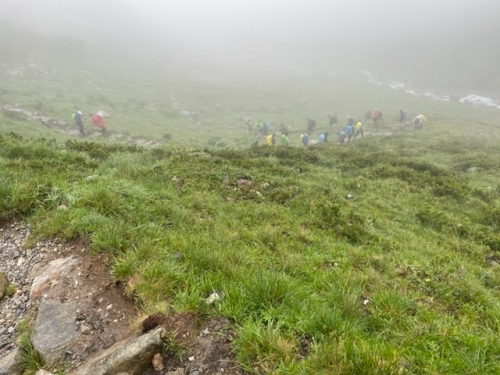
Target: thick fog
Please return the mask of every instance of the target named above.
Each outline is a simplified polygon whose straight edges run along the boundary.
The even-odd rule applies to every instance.
[[[197,63],[238,64],[246,65],[268,63],[276,63],[306,67],[329,67],[341,69],[377,69],[382,73],[400,75],[423,74],[430,69],[443,69],[443,58],[456,63],[457,54],[471,55],[459,64],[470,65],[470,59],[481,60],[488,54],[487,60],[497,62],[500,56],[497,40],[500,27],[497,21],[500,16],[500,0],[455,1],[451,0],[220,0],[0,0],[0,16],[5,22],[43,34],[71,36],[87,43],[110,45],[144,54],[153,54]]]

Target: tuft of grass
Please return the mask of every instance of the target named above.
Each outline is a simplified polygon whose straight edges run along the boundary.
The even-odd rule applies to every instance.
[[[10,297],[11,297],[16,293],[17,289],[16,285],[12,284],[9,284],[6,289],[5,294]]]
[[[30,339],[32,331],[32,323],[30,319],[26,319],[18,324],[19,335],[16,342],[22,351],[23,371],[23,375],[33,375],[39,370],[44,368],[45,362],[40,354],[36,350],[33,346]]]

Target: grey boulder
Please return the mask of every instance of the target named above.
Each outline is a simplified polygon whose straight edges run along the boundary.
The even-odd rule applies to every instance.
[[[70,375],[114,375],[122,373],[126,373],[130,375],[140,375],[150,367],[153,356],[162,349],[163,343],[163,338],[165,330],[161,327],[138,337],[122,342],[116,344],[112,347],[104,351],[81,367],[70,373]]]
[[[31,337],[31,341],[35,349],[40,353],[47,364],[51,365],[64,360],[66,350],[73,341],[78,338],[78,333],[76,323],[76,301],[65,303],[61,303],[51,300],[42,300],[39,306],[34,328]]]

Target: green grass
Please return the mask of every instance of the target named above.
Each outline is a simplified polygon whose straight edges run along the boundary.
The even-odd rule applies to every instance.
[[[173,311],[185,311],[228,316],[240,327],[234,345],[239,360],[245,368],[274,373],[407,373],[411,374],[496,373],[499,369],[499,270],[491,261],[497,259],[498,191],[479,187],[483,171],[472,174],[420,157],[408,156],[408,148],[398,148],[399,138],[363,140],[342,149],[335,145],[307,149],[261,147],[239,151],[206,149],[202,152],[186,149],[151,150],[86,143],[58,143],[20,138],[11,134],[1,134],[1,162],[5,169],[0,202],[4,221],[23,216],[34,226],[34,235],[58,235],[65,239],[84,238],[95,252],[106,252],[115,256],[113,271],[117,279],[134,278],[136,299],[147,308],[168,301]],[[252,178],[255,190],[243,191],[236,189],[237,178]],[[209,307],[203,301],[216,290],[223,298]],[[437,139],[419,146],[430,151]],[[471,158],[484,149],[466,149]],[[307,346],[307,355],[300,353],[303,341]],[[345,198],[348,193],[355,196],[351,201]],[[227,174],[229,185],[222,181]]]
[[[107,138],[79,140],[0,113],[0,220],[27,219],[34,228],[32,236],[60,236],[63,240],[84,239],[95,253],[104,252],[113,255],[112,272],[118,280],[132,280],[130,291],[146,311],[197,312],[201,317],[222,315],[233,320],[238,330],[233,348],[241,365],[250,372],[288,374],[497,374],[500,370],[500,253],[500,182],[498,175],[500,160],[499,132],[496,126],[497,112],[453,103],[435,102],[340,77],[327,81],[322,77],[267,76],[264,84],[215,84],[158,79],[152,83],[109,75],[101,92],[88,83],[88,79],[62,65],[57,68],[65,83],[51,86],[50,76],[5,80],[0,100],[66,119],[76,107],[88,112],[100,108],[112,113],[108,123],[111,132],[128,134],[135,138],[164,139],[165,132],[170,134],[169,146],[149,149],[124,142],[114,143]],[[326,129],[326,112],[336,112],[340,119],[363,114],[366,109],[381,105],[386,120],[378,125],[366,125],[367,137],[339,147],[333,135],[329,144],[303,148],[298,141],[307,117],[315,116],[321,129]],[[249,147],[254,138],[242,120],[246,117],[271,121],[275,130],[281,121],[291,126],[291,147]],[[400,106],[411,112],[424,112],[429,120],[422,131],[395,127]],[[196,109],[202,124],[194,125],[179,111]],[[249,178],[254,185],[248,190],[238,190],[236,181]],[[216,291],[222,298],[209,306],[204,300]]]
[[[45,362],[40,354],[36,350],[32,344],[30,338],[32,331],[32,324],[30,320],[26,319],[20,323],[18,327],[19,331],[19,335],[17,339],[17,343],[22,351],[23,371],[23,375],[32,375],[45,366]]]

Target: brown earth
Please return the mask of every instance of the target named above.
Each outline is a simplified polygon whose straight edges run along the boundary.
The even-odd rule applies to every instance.
[[[230,344],[234,336],[234,325],[224,317],[211,319],[198,316],[193,313],[173,314],[168,316],[157,315],[144,319],[134,304],[133,300],[125,291],[125,283],[115,280],[110,272],[111,259],[105,254],[92,255],[84,242],[64,244],[57,239],[41,240],[37,245],[21,251],[39,252],[44,254],[42,261],[35,264],[23,263],[20,267],[30,267],[30,287],[33,275],[46,264],[53,260],[70,256],[79,258],[80,264],[69,272],[52,283],[49,289],[43,292],[43,298],[49,298],[62,302],[77,301],[77,325],[79,332],[78,338],[66,352],[66,371],[79,366],[91,358],[93,354],[111,346],[116,342],[136,336],[159,325],[166,329],[168,339],[162,356],[165,367],[162,371],[155,371],[152,366],[144,375],[162,375],[170,373],[189,374],[228,374],[233,375],[245,373],[237,366]],[[20,228],[27,227],[22,222],[2,226],[3,239],[11,239],[16,238],[18,242],[25,242],[27,234],[20,237]],[[27,316],[34,318],[37,305],[35,301],[30,301]]]

